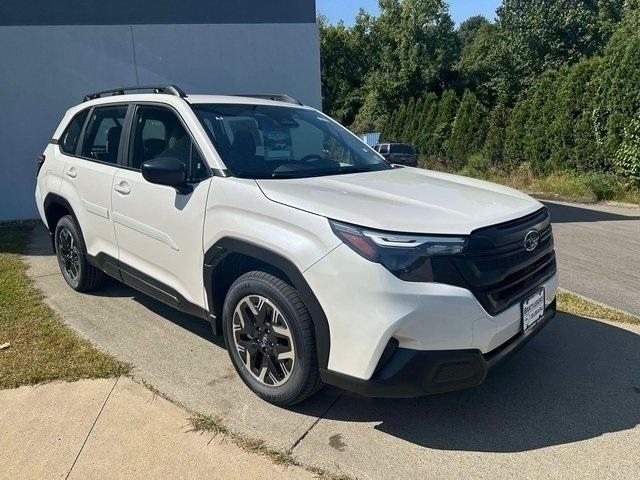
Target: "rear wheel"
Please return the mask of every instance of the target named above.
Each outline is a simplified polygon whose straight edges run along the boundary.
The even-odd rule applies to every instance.
[[[299,403],[317,391],[321,385],[319,375],[312,321],[306,307],[293,287],[276,277],[264,272],[253,271],[243,275],[234,282],[226,297],[223,312],[223,330],[230,357],[236,370],[246,385],[260,397],[273,404],[287,406]]]
[[[66,215],[61,218],[56,226],[54,237],[55,242],[56,254],[61,272],[65,280],[70,287],[75,290],[81,292],[92,290],[99,286],[103,278],[102,272],[87,262],[86,255],[86,251],[83,240],[78,227],[75,222],[72,216]]]

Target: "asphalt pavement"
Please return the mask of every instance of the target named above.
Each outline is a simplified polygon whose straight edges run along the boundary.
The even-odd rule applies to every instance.
[[[640,208],[629,208],[610,206],[572,204],[560,202],[545,202],[550,211],[554,233],[561,286],[593,299],[640,316]]]
[[[43,229],[36,229],[29,251],[30,274],[49,302],[73,328],[105,350],[136,366],[135,373],[183,406],[201,413],[220,416],[232,429],[280,448],[291,449],[299,460],[359,478],[384,479],[440,478],[577,478],[638,478],[640,471],[640,327],[592,320],[561,314],[519,353],[490,374],[484,385],[474,389],[418,399],[402,400],[369,399],[328,387],[299,407],[283,410],[258,400],[237,378],[220,339],[213,337],[207,323],[177,312],[112,280],[92,294],[77,294],[67,287],[60,275]],[[612,213],[610,207],[590,208],[555,203],[550,205],[556,234],[562,286],[603,301],[628,310],[637,309],[638,275],[638,213]]]

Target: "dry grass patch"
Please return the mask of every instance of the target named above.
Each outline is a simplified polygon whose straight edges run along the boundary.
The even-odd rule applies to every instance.
[[[278,465],[303,468],[312,473],[322,480],[351,480],[351,477],[341,474],[335,474],[319,468],[305,465],[300,462],[293,457],[291,451],[286,451],[273,448],[268,446],[264,441],[256,439],[249,438],[235,432],[225,425],[220,418],[216,417],[198,414],[191,417],[190,420],[193,431],[204,433],[209,433],[229,440],[246,451],[264,456],[268,458]]]
[[[128,373],[132,367],[100,351],[93,345],[66,326],[55,312],[44,303],[42,296],[26,273],[27,266],[21,257],[31,229],[27,227],[0,228],[0,345],[9,342],[11,347],[0,350],[0,388],[9,388],[57,380],[73,381],[84,378],[103,378],[116,376]]]
[[[558,309],[565,312],[578,316],[602,319],[617,322],[640,325],[640,318],[605,305],[591,301],[579,295],[566,291],[559,291],[557,295],[558,303]]]

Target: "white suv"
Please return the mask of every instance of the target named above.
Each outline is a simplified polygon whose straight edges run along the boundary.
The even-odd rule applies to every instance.
[[[105,273],[161,301],[211,322],[215,334],[224,335],[231,361],[247,386],[263,399],[278,405],[293,405],[317,391],[324,382],[372,396],[416,396],[475,386],[483,381],[489,369],[539,331],[555,315],[556,265],[549,214],[542,204],[518,191],[478,180],[390,164],[350,132],[320,112],[283,95],[227,96],[187,95],[175,86],[120,89],[93,94],[67,112],[39,161],[36,199],[41,218],[47,224],[64,279],[77,292],[96,288]]]

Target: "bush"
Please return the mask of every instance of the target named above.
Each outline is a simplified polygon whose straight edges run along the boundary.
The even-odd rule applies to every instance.
[[[616,172],[632,182],[634,184],[640,186],[640,116],[630,122],[624,129],[623,140],[614,158],[614,165]]]
[[[620,182],[616,177],[610,174],[597,173],[585,174],[584,179],[585,184],[593,194],[598,201],[609,200],[616,197],[620,189]]]
[[[481,154],[474,154],[470,156],[468,161],[464,168],[460,171],[460,175],[477,178],[483,179],[487,179],[491,163],[488,158]]]

